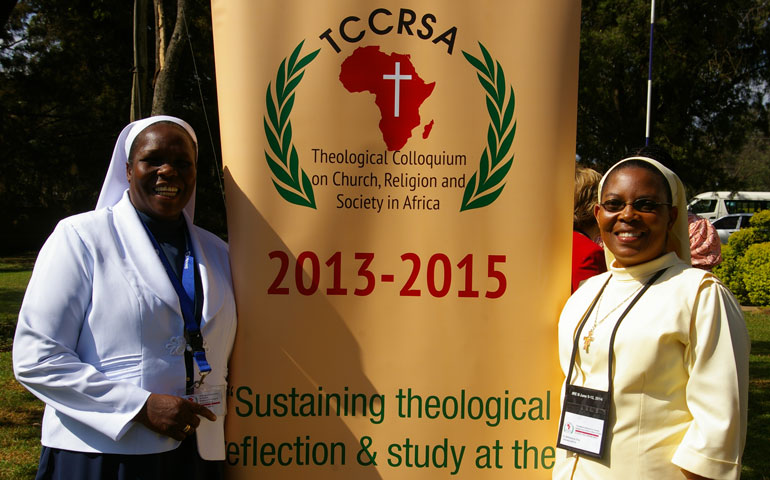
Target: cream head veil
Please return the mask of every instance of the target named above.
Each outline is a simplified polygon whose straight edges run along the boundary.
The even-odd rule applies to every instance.
[[[599,202],[601,202],[603,187],[606,180],[612,171],[625,162],[635,160],[648,163],[661,172],[666,179],[671,190],[673,206],[678,208],[678,216],[668,235],[667,252],[675,251],[679,258],[687,264],[691,264],[686,197],[685,189],[679,177],[672,171],[659,162],[649,157],[633,156],[624,159],[612,166],[604,175],[599,185]],[[605,246],[604,250],[607,265],[611,266],[615,259],[614,255]]]
[[[131,147],[139,133],[149,126],[159,122],[171,122],[184,128],[192,138],[196,149],[196,162],[198,145],[196,134],[190,125],[185,121],[173,116],[159,115],[138,120],[127,125],[121,132],[116,142],[109,167],[95,209],[110,207],[118,203],[129,186],[126,176],[126,167]],[[194,215],[195,199],[194,191],[184,209],[191,221]]]

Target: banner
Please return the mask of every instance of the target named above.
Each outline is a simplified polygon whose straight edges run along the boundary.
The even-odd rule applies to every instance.
[[[549,478],[555,454],[561,378],[555,346],[558,314],[569,293],[580,7],[575,1],[389,1],[212,0],[212,10],[230,246],[239,317],[235,349],[231,359],[226,439],[228,478],[313,479]]]

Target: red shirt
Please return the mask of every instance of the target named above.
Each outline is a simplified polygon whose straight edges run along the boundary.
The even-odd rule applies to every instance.
[[[584,234],[578,231],[573,231],[572,270],[572,293],[578,288],[580,282],[597,274],[607,271],[603,249]]]

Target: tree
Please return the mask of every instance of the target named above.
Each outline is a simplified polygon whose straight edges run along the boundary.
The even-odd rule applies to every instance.
[[[134,0],[133,21],[133,41],[134,65],[132,79],[132,88],[131,101],[130,120],[134,121],[145,117],[145,112],[150,111],[147,107],[148,64],[147,37],[147,13],[148,4],[147,0]]]
[[[30,239],[16,242],[34,248],[49,232],[57,218],[93,208],[117,133],[130,119],[134,62],[133,39],[133,2],[102,0],[22,0],[13,9],[7,21],[0,25],[0,205],[0,249],[11,232],[34,232]],[[652,141],[666,147],[677,161],[671,167],[682,177],[691,194],[707,190],[767,187],[768,87],[770,80],[770,5],[766,0],[725,0],[707,2],[691,0],[657,0],[653,89]],[[577,150],[580,161],[602,171],[644,140],[650,0],[583,0],[578,115]],[[199,136],[199,173],[196,221],[221,234],[226,230],[218,163],[219,144],[210,7],[209,2],[143,0],[148,21],[140,32],[154,36],[157,45],[147,45],[146,80],[136,79],[156,94],[134,102],[141,105],[141,117],[150,111],[177,115],[191,122]]]
[[[764,128],[757,128],[747,133],[747,140],[738,152],[732,153],[728,159],[729,173],[738,183],[736,189],[755,191],[770,191],[770,116]]]
[[[152,114],[156,115],[170,111],[173,105],[173,97],[176,79],[180,72],[180,66],[183,50],[186,46],[186,34],[185,17],[187,0],[177,0],[174,27],[169,38],[166,27],[166,20],[171,18],[165,11],[166,6],[162,0],[154,0],[156,19],[156,80],[153,91]]]
[[[769,54],[770,48],[770,3],[760,0],[734,0],[715,2],[696,2],[691,0],[657,1],[653,71],[652,141],[668,149],[677,162],[671,166],[681,177],[691,193],[707,190],[728,189],[740,183],[730,176],[725,160],[738,151],[746,142],[747,135],[766,119],[766,91],[770,76]],[[629,150],[644,143],[650,0],[585,0],[582,5],[582,19],[577,150],[580,161],[604,169],[622,157]]]
[[[126,9],[108,2],[77,0],[62,2],[38,0],[23,2],[17,6],[5,26],[0,57],[0,117],[0,141],[4,158],[0,165],[0,202],[3,206],[0,216],[4,236],[16,234],[19,243],[34,247],[40,236],[48,233],[55,221],[70,212],[82,211],[86,205],[91,205],[107,167],[104,152],[111,152],[113,139],[126,117],[119,112],[128,112],[127,92],[130,62],[120,62],[131,52],[125,47],[129,24],[122,28],[121,21],[128,13]],[[112,48],[94,48],[111,44]]]
[[[152,115],[167,114],[176,107],[174,99],[176,80],[179,74],[188,33],[186,23],[187,0],[177,0],[175,4],[176,8],[172,9],[172,2],[161,0],[153,0],[151,16],[154,20],[154,74],[151,80],[147,77],[148,65],[148,50],[147,33],[149,29],[148,18],[148,0],[134,0],[134,72],[132,90],[132,120]],[[148,107],[148,98],[152,98],[151,109]],[[168,28],[173,21],[173,29]],[[151,97],[147,92],[152,92]]]
[[[18,4],[0,33],[0,143],[3,160],[0,164],[0,249],[22,248],[33,249],[40,245],[59,218],[94,208],[116,137],[129,120],[133,57],[131,40],[133,4],[107,0],[27,0]],[[218,125],[215,117],[211,119],[211,136],[204,112],[216,115],[216,103],[209,5],[203,3],[188,7],[187,20],[198,65],[205,74],[195,77],[189,45],[185,36],[174,89],[166,112],[189,120],[199,134],[199,176],[196,221],[219,233],[225,232],[224,208],[215,159],[218,148]]]

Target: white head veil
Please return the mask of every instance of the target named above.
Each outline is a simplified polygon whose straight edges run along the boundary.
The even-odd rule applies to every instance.
[[[195,145],[196,151],[196,163],[198,144],[195,132],[187,122],[176,117],[160,115],[146,118],[132,122],[123,129],[117,139],[104,183],[95,208],[96,209],[114,206],[120,201],[125,191],[130,187],[126,175],[126,169],[131,147],[139,133],[149,126],[159,122],[171,122],[184,128],[190,135]],[[193,219],[195,203],[195,190],[184,209],[190,219]]]
[[[612,166],[605,174],[600,182],[598,196],[601,203],[603,187],[610,173],[623,163],[632,160],[642,161],[648,163],[661,172],[668,182],[672,197],[672,205],[678,208],[678,216],[668,235],[667,252],[675,251],[679,258],[689,265],[691,261],[685,187],[678,176],[672,171],[659,162],[651,158],[640,156],[633,156],[624,159]],[[615,259],[613,255],[605,245],[604,249],[607,266],[612,265]]]

